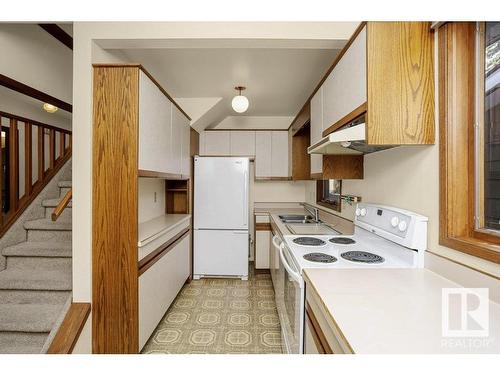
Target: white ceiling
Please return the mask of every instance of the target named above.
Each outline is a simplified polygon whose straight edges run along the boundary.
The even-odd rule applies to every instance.
[[[339,50],[339,42],[332,44],[335,48],[272,48],[171,48],[149,49],[128,49],[122,51],[130,61],[143,64],[174,98],[222,98],[218,105],[218,114],[212,119],[212,123],[202,126],[213,127],[228,116],[238,115],[231,108],[231,99],[236,93],[233,86],[242,85],[248,87],[244,94],[249,98],[250,106],[244,116],[295,116],[333,61]]]

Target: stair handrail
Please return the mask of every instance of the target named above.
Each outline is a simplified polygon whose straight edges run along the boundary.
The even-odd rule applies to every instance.
[[[63,198],[58,204],[53,211],[51,216],[52,220],[52,221],[56,221],[62,213],[72,199],[72,188],[70,188],[70,190],[66,192],[66,193]]]

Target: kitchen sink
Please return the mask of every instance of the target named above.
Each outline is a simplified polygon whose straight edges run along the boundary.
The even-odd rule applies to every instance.
[[[279,215],[280,220],[284,223],[289,224],[287,223],[307,224],[317,223],[316,222],[311,216],[307,215]]]

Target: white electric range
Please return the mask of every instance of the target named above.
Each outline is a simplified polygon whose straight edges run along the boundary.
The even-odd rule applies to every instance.
[[[274,250],[279,261],[271,271],[275,288],[276,302],[281,325],[284,351],[288,353],[298,354],[303,352],[304,308],[305,292],[302,274],[305,268],[415,268],[424,266],[424,255],[427,244],[427,217],[403,209],[373,204],[361,203],[357,205],[354,223],[355,227],[354,235],[285,235],[280,244],[277,238],[273,238]]]

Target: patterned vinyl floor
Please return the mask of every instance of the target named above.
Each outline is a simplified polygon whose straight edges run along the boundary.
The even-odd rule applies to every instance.
[[[189,284],[185,285],[163,318],[146,344],[142,352],[146,354],[160,353],[181,354],[227,354],[231,353],[246,354],[252,354],[281,353],[281,344],[280,327],[274,299],[274,291],[269,273],[256,273],[251,269],[248,282],[236,279],[208,279],[194,280]]]

